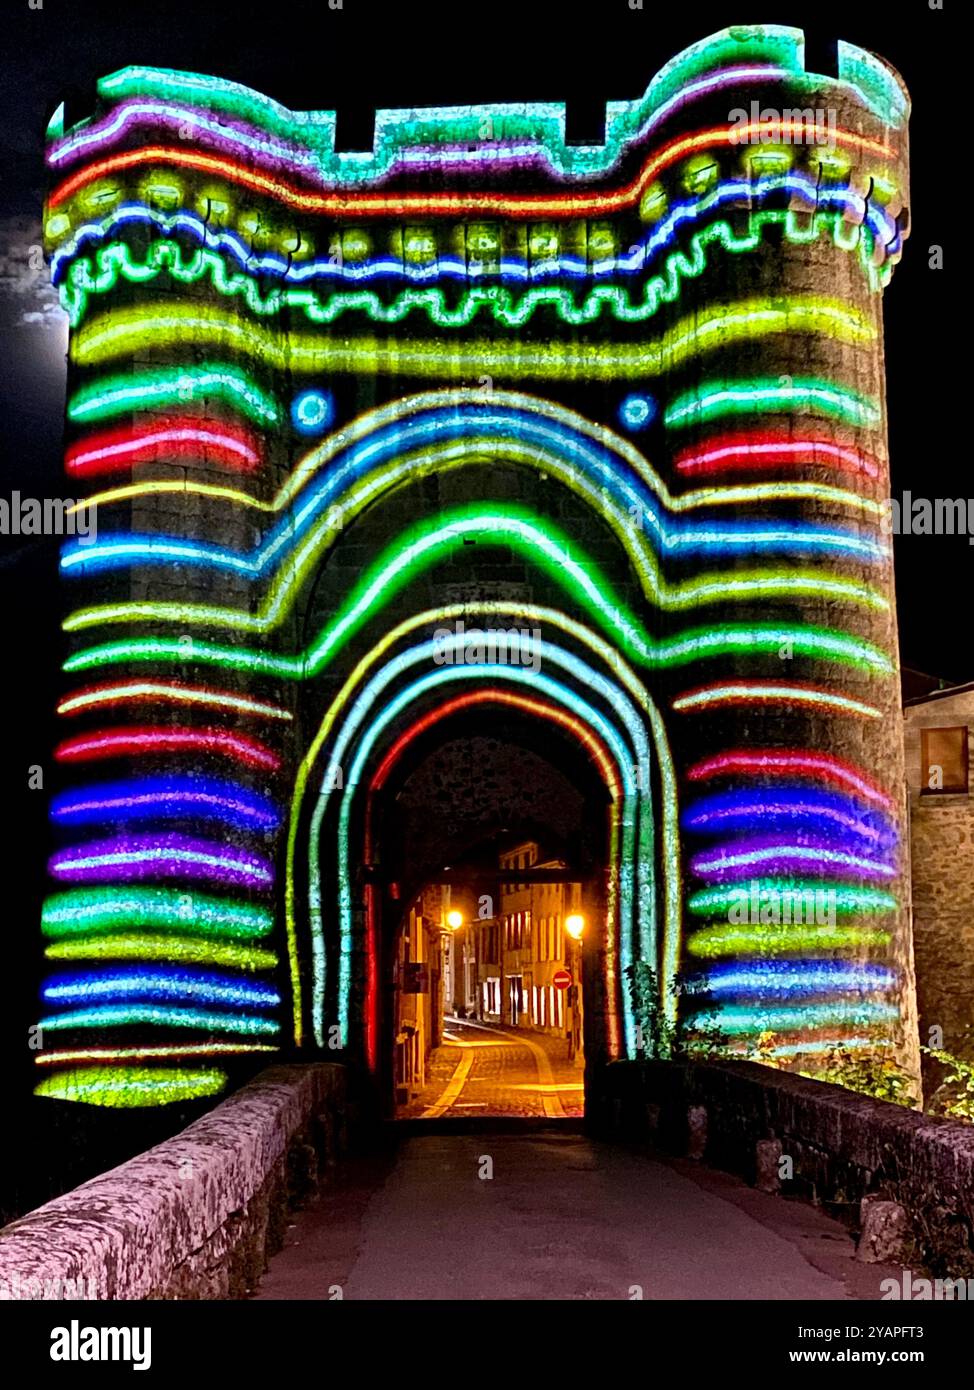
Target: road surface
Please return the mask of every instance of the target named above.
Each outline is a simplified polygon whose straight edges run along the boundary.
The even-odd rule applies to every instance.
[[[387,1152],[341,1164],[337,1180],[296,1217],[285,1247],[273,1260],[256,1297],[263,1300],[537,1300],[876,1299],[881,1279],[900,1271],[853,1261],[853,1241],[844,1228],[808,1204],[756,1192],[737,1180],[688,1161],[658,1158],[584,1136],[579,1121],[556,1114],[578,1106],[576,1074],[562,1069],[557,1048],[464,1029],[440,1059],[413,1120],[392,1128]],[[492,1132],[486,1105],[500,1116]]]

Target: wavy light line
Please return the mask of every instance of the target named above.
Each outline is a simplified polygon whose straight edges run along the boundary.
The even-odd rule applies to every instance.
[[[679,712],[708,710],[728,704],[759,706],[765,704],[816,708],[864,718],[882,718],[881,710],[866,703],[821,687],[795,682],[768,684],[757,681],[737,681],[730,683],[717,683],[688,691],[674,698],[672,708]]]
[[[133,310],[117,310],[90,321],[72,335],[70,351],[73,362],[86,367],[123,355],[165,348],[190,340],[208,350],[233,350],[282,370],[310,373],[398,376],[475,376],[486,372],[509,379],[575,380],[580,346],[576,341],[547,341],[542,347],[498,338],[465,339],[445,353],[438,339],[356,336],[339,340],[290,334],[285,345],[277,332],[197,304],[165,301]],[[758,308],[752,302],[698,311],[654,340],[639,342],[594,342],[585,344],[586,372],[591,379],[603,381],[658,375],[698,356],[733,344],[788,333],[826,334],[842,342],[861,344],[872,341],[877,330],[861,311],[808,295],[807,302],[794,295],[785,306],[773,300]],[[802,398],[850,419],[852,392],[808,386]],[[667,409],[666,423],[687,423],[689,408],[676,403]],[[714,394],[706,406],[695,402],[692,414],[707,417],[715,412]],[[779,394],[795,397],[800,388],[775,388]],[[860,423],[867,408],[860,402],[854,419]]]
[[[753,747],[729,750],[698,762],[687,770],[686,776],[689,781],[708,780],[713,777],[757,774],[774,778],[801,776],[851,788],[866,799],[892,810],[894,805],[892,797],[859,767],[834,755],[799,749]]]
[[[69,475],[85,477],[126,470],[137,464],[158,460],[204,459],[208,463],[218,464],[243,472],[254,472],[261,464],[260,446],[255,437],[229,424],[214,427],[192,418],[166,420],[162,425],[139,425],[91,436],[69,447],[65,455],[65,469]]]
[[[232,691],[190,686],[181,683],[146,680],[134,680],[123,684],[107,683],[87,687],[63,698],[57,706],[57,714],[71,716],[94,708],[113,707],[120,704],[149,703],[197,705],[232,710],[243,715],[283,721],[293,721],[293,713],[281,706],[239,695]]]
[[[669,140],[657,153],[645,161],[636,176],[611,191],[545,194],[463,191],[422,194],[403,192],[360,193],[353,190],[318,193],[267,175],[232,159],[201,153],[190,148],[152,144],[98,159],[64,179],[48,196],[47,208],[53,210],[94,182],[143,165],[186,168],[217,177],[298,210],[343,219],[354,217],[418,218],[447,216],[462,217],[486,214],[515,218],[560,218],[568,220],[605,216],[631,208],[660,174],[684,157],[707,149],[736,148],[773,133],[776,143],[789,143],[793,135],[803,138],[806,131],[802,122],[779,120],[772,123],[750,122],[745,125],[720,125]],[[895,161],[898,151],[889,144],[838,127],[834,132],[835,145]]]
[[[170,1104],[216,1095],[225,1088],[228,1078],[225,1072],[211,1068],[203,1069],[98,1066],[71,1068],[41,1081],[35,1088],[35,1096],[125,1109]],[[72,1054],[53,1053],[43,1061],[54,1061]],[[95,1051],[76,1055],[98,1057]]]
[[[237,670],[253,670],[294,680],[320,671],[381,606],[464,539],[473,535],[487,545],[507,544],[530,558],[593,617],[597,623],[612,634],[631,658],[647,666],[668,666],[728,652],[777,654],[785,643],[799,654],[838,661],[865,670],[888,673],[892,668],[889,657],[872,643],[842,633],[807,625],[727,625],[685,632],[659,641],[615,596],[595,564],[550,523],[546,532],[535,526],[532,515],[514,507],[472,508],[419,524],[385,551],[349,595],[327,630],[302,657],[292,657],[192,640],[193,660]],[[313,555],[297,558],[255,613],[190,604],[140,604],[107,605],[73,614],[65,624],[68,631],[108,622],[146,621],[218,625],[241,632],[265,632],[283,621],[296,596],[296,589],[313,560]],[[185,661],[190,652],[184,639],[139,638],[85,649],[69,657],[63,667],[68,672],[130,660]],[[680,607],[704,593],[711,581],[693,579],[668,591],[673,597],[663,607]],[[742,580],[740,590],[732,579],[719,582],[722,596],[745,593],[756,580]]]
[[[77,763],[113,758],[162,755],[172,753],[192,752],[228,758],[244,766],[279,771],[281,764],[281,757],[257,740],[227,729],[211,727],[190,728],[167,726],[121,726],[63,740],[54,751],[55,761]]]

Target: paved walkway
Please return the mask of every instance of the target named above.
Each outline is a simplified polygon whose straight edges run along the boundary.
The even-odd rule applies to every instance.
[[[335,1184],[298,1215],[285,1248],[273,1260],[257,1297],[266,1300],[446,1300],[724,1299],[819,1300],[878,1297],[880,1280],[898,1270],[855,1263],[853,1242],[843,1227],[804,1203],[758,1193],[735,1179],[687,1161],[662,1159],[593,1140],[580,1132],[581,1071],[568,1063],[563,1039],[449,1021],[447,1043],[434,1058],[429,1085],[409,1110],[409,1123],[390,1126],[388,1152],[344,1163]]]
[[[412,1123],[390,1155],[346,1163],[339,1181],[299,1215],[284,1248],[272,1261],[257,1297],[263,1300],[628,1300],[725,1299],[820,1300],[879,1297],[879,1280],[899,1271],[854,1262],[852,1241],[843,1228],[809,1205],[757,1193],[731,1177],[683,1161],[665,1162],[586,1138],[569,1122],[541,1122],[522,1134],[465,1133],[432,1121],[428,1129]]]
[[[478,1116],[542,1117],[556,1119],[583,1115],[583,1068],[568,1061],[566,1038],[528,1030],[516,1030],[451,1018],[445,1022],[444,1043],[433,1055],[426,1088],[401,1112],[402,1118],[468,1118]]]

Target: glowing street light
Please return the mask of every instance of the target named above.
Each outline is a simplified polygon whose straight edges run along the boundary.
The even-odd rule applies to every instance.
[[[565,930],[570,937],[575,941],[580,941],[583,935],[586,925],[584,916],[580,913],[572,913],[567,916],[565,920]]]
[[[458,930],[463,924],[463,916],[461,912],[454,909],[447,913],[446,921],[449,928],[454,931]]]

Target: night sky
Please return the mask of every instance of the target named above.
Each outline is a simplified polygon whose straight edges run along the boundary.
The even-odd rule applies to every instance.
[[[340,137],[346,147],[361,144],[372,108],[495,101],[566,100],[576,136],[590,135],[602,101],[637,97],[658,67],[684,46],[734,22],[782,23],[806,29],[809,67],[828,72],[839,36],[878,52],[897,66],[912,93],[912,233],[886,296],[888,383],[894,496],[906,489],[928,498],[974,495],[969,449],[955,425],[955,404],[969,358],[956,328],[969,284],[962,249],[951,235],[965,192],[968,152],[959,99],[968,89],[966,45],[954,30],[956,15],[929,9],[928,0],[886,6],[854,0],[835,6],[764,3],[629,7],[629,0],[567,5],[506,0],[440,5],[419,1],[343,0],[343,10],[329,10],[326,0],[294,0],[277,7],[208,0],[143,0],[128,9],[121,0],[46,0],[35,10],[25,0],[8,0],[4,7],[0,197],[1,495],[60,496],[66,326],[37,255],[44,188],[43,131],[54,108],[66,98],[69,121],[92,110],[96,78],[132,62],[200,71],[243,82],[295,108],[338,109]],[[46,853],[46,793],[26,789],[29,765],[48,765],[61,654],[58,630],[57,540],[0,536],[5,648],[3,685],[6,726],[1,773],[10,823],[5,855],[5,936],[14,943],[13,972],[29,971],[39,951],[37,923]],[[974,551],[965,536],[899,538],[896,555],[903,665],[952,683],[974,680],[974,654],[967,622]],[[24,1032],[36,1008],[29,989],[14,988],[14,1009],[4,1010],[4,1056],[25,1057]],[[944,247],[944,270],[928,269],[930,246]]]

